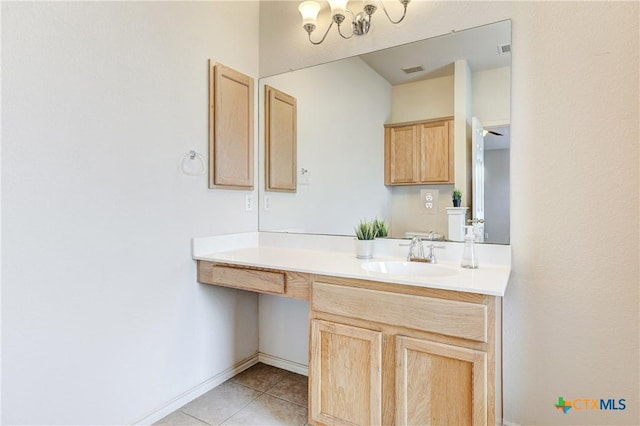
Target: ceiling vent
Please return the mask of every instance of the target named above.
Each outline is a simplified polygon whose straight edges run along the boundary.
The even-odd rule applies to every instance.
[[[424,71],[424,70],[423,66],[419,65],[418,66],[408,67],[406,67],[402,68],[402,72],[403,71],[407,74]]]
[[[497,45],[498,49],[498,53],[501,54],[507,54],[511,52],[511,46],[512,45],[508,44]]]

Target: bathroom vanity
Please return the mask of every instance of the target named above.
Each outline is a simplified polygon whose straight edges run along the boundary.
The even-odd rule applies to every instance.
[[[510,272],[509,255],[504,259],[508,264],[483,264],[478,270],[464,270],[445,258],[421,275],[412,270],[406,274],[377,272],[362,267],[366,262],[355,258],[353,252],[319,248],[304,248],[299,241],[289,247],[291,235],[277,242],[259,238],[245,247],[203,254],[193,253],[198,265],[198,282],[306,300],[310,302],[309,405],[309,423],[314,424],[339,425],[416,424],[500,424],[502,415],[501,374],[501,320],[502,300]],[[397,240],[388,240],[374,261],[402,266]],[[457,245],[450,243],[450,257],[456,256]],[[508,246],[486,249],[508,251]],[[501,258],[499,252],[484,257]]]

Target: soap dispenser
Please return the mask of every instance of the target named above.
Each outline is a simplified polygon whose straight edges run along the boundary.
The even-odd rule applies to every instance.
[[[465,268],[472,269],[478,268],[478,261],[475,252],[474,242],[475,240],[475,235],[473,231],[474,226],[465,226],[466,230],[464,241],[464,247],[463,254],[461,262],[461,267]]]

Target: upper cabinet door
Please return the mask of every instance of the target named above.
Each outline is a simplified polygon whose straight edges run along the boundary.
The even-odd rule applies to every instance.
[[[401,127],[390,127],[385,129],[385,184],[390,185],[396,184],[417,183],[418,176],[417,172],[418,150],[418,144],[416,130],[415,126],[403,126]]]
[[[253,137],[254,83],[252,78],[225,66],[210,60],[210,95],[209,128],[209,188],[219,187],[233,189],[253,189],[254,148]]]
[[[449,182],[451,177],[450,170],[452,167],[453,159],[451,146],[452,140],[450,136],[450,128],[448,121],[421,124],[419,127],[420,139],[420,182],[440,182],[445,183]]]
[[[297,186],[297,105],[296,98],[269,86],[265,86],[265,150],[266,187],[266,191],[296,192]]]

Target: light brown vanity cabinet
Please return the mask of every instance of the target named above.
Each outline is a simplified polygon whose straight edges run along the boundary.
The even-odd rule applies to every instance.
[[[384,424],[407,425],[428,424],[485,425],[501,423],[500,335],[501,298],[482,295],[324,276],[312,278],[309,386],[309,422],[318,425],[377,425]]]
[[[452,117],[432,120],[385,125],[385,185],[405,185],[454,183],[454,146],[453,142],[454,128]]]
[[[309,300],[310,275],[305,273],[253,267],[198,260],[197,265],[197,279],[200,283],[234,288],[244,290],[277,295],[304,300]]]

